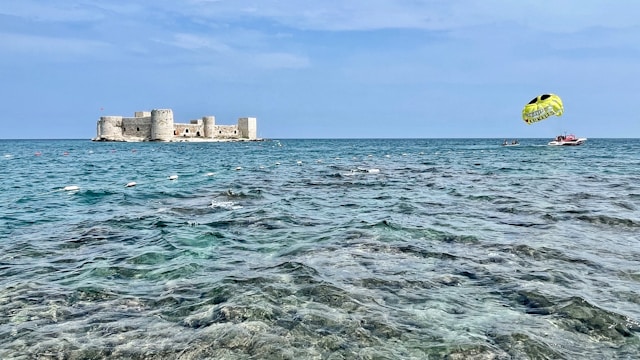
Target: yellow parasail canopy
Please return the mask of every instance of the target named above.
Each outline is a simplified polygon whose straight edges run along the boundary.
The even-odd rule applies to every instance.
[[[531,124],[543,120],[553,115],[557,116],[561,116],[564,111],[563,103],[560,97],[554,94],[545,94],[537,96],[533,99],[523,108],[522,117],[526,124]]]

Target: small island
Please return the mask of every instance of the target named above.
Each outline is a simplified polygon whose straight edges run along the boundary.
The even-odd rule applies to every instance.
[[[215,116],[205,116],[200,119],[192,120],[188,123],[174,123],[173,113],[172,109],[155,109],[151,111],[143,111],[135,112],[133,117],[113,116],[101,116],[97,123],[97,135],[92,141],[110,141],[133,142],[152,141],[175,142],[204,142],[227,141],[261,141],[257,136],[257,121],[255,117],[247,117],[239,118],[237,125],[216,125]]]

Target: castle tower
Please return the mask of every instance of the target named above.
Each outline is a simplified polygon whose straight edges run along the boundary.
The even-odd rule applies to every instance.
[[[249,139],[254,141],[257,137],[257,121],[255,117],[246,117],[244,118],[239,118],[238,123],[239,137]]]
[[[204,132],[204,137],[209,138],[214,138],[215,136],[215,130],[214,132],[215,126],[215,117],[213,116],[205,116],[201,119],[203,120]]]
[[[108,140],[116,140],[121,139],[123,135],[122,128],[122,116],[101,116],[98,125],[98,138]]]
[[[174,136],[174,125],[173,114],[171,109],[155,109],[151,111],[151,141],[171,141]]]

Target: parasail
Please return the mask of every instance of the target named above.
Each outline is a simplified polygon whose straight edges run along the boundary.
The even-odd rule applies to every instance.
[[[531,100],[528,104],[524,106],[522,113],[522,117],[526,124],[531,124],[543,120],[551,116],[561,116],[564,111],[563,103],[559,96],[552,94],[544,94],[538,96]]]

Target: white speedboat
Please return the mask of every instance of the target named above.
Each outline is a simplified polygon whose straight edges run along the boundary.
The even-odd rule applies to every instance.
[[[567,134],[569,135],[560,135],[555,138],[555,139],[548,143],[548,145],[553,146],[574,146],[581,145],[588,139],[586,138],[579,138],[572,134]]]

